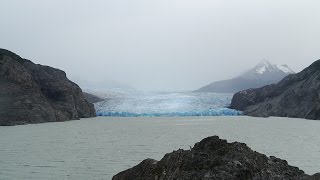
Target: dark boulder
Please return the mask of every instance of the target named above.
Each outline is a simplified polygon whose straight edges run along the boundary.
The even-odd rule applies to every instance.
[[[229,143],[225,140],[220,139],[216,136],[204,138],[201,142],[195,144],[193,148],[189,150],[180,150],[167,154],[159,161],[148,159],[136,166],[120,173],[114,176],[113,180],[187,180],[212,180],[210,179],[243,180],[251,179],[255,180],[282,179],[311,179],[311,176],[307,175],[301,170],[299,168],[288,165],[287,161],[279,159],[275,157],[268,157],[252,150],[245,144],[237,142]],[[314,178],[318,177],[316,174]]]
[[[33,123],[51,122],[73,120],[81,118],[86,118],[95,116],[94,106],[86,101],[79,86],[69,80],[66,76],[65,72],[48,66],[44,66],[32,63],[31,61],[24,59],[13,53],[4,49],[0,49],[0,125],[13,125]]]
[[[299,73],[290,75],[286,77],[277,84],[270,85],[255,89],[250,89],[238,92],[234,96],[231,103],[230,108],[244,111],[245,115],[261,117],[275,116],[284,117],[302,118],[320,120],[320,59],[308,67]]]

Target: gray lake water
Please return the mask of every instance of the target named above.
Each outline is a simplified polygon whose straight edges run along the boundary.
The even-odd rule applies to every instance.
[[[137,164],[144,159],[148,158],[161,159],[167,153],[179,148],[188,149],[195,143],[208,136],[217,135],[230,141],[238,141],[246,143],[253,149],[267,155],[273,155],[285,159],[292,165],[297,166],[307,173],[312,174],[320,171],[320,121],[282,118],[255,118],[238,116],[236,117],[178,117],[166,118],[162,117],[156,118],[145,117],[133,118],[123,118],[103,117],[56,123],[50,123],[9,127],[0,127],[0,179],[111,179],[114,174]]]

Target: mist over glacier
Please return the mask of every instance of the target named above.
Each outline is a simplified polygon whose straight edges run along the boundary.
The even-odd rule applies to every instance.
[[[161,117],[184,116],[220,116],[224,115],[228,116],[241,115],[241,112],[227,108],[231,101],[232,94],[203,93],[197,92],[150,92],[146,93],[136,93],[122,94],[122,96],[118,96],[113,98],[110,98],[105,101],[101,102],[95,104],[96,112],[98,116],[110,116],[133,117],[143,116],[152,117]]]
[[[320,30],[319,15],[320,1],[310,0],[299,1],[285,0],[279,1],[231,0],[227,1],[219,0],[160,0],[152,1],[148,0],[94,1],[84,0],[72,1],[58,0],[50,1],[32,0],[28,1],[18,0],[1,0],[2,9],[0,13],[1,28],[0,33],[0,47],[14,51],[27,59],[32,59],[36,63],[43,64],[61,69],[67,72],[67,76],[78,76],[83,79],[103,81],[107,78],[116,81],[144,90],[194,90],[212,82],[235,77],[241,74],[245,70],[253,66],[262,59],[267,59],[276,64],[288,64],[295,72],[299,71],[320,57],[319,47],[320,43],[318,36]]]

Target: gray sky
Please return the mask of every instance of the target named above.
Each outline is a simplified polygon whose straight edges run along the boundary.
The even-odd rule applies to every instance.
[[[293,70],[298,71],[320,58],[320,19],[320,0],[72,0],[1,0],[0,23],[0,47],[8,49],[37,63],[53,66],[66,71],[69,77],[73,77],[98,81],[117,81],[129,84],[140,89],[151,90],[186,90],[195,89],[210,82],[233,77],[250,68],[263,59],[279,64],[288,64]]]

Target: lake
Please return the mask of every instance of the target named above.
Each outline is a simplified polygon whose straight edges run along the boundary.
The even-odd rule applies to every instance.
[[[214,135],[218,135],[230,142],[237,141],[247,143],[252,149],[267,155],[273,155],[286,160],[292,165],[297,166],[308,174],[312,174],[320,171],[320,121],[283,118],[255,118],[242,116],[222,117],[102,117],[63,122],[16,126],[10,127],[0,127],[0,179],[111,179],[116,173],[136,165],[141,161],[147,158],[161,159],[165,154],[181,148],[188,149],[203,138]]]

